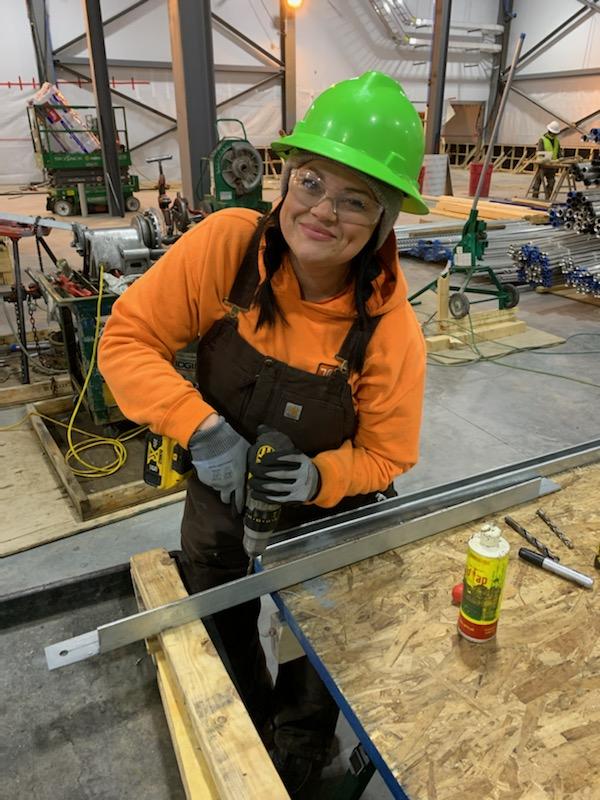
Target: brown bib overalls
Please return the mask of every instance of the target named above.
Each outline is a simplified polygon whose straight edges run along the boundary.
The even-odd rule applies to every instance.
[[[249,254],[242,262],[228,300],[233,311],[214,324],[199,342],[197,358],[197,384],[204,398],[250,443],[255,442],[257,425],[266,424],[288,435],[299,449],[311,456],[323,451],[338,448],[354,435],[356,422],[351,393],[343,366],[356,330],[351,328],[339,354],[333,354],[343,365],[328,376],[311,374],[259,353],[238,334],[236,315],[249,308],[259,280],[256,255]],[[260,600],[255,600],[216,614],[207,624],[257,728],[263,732],[272,718],[275,742],[280,751],[317,760],[325,758],[334,734],[338,710],[316,672],[305,657],[280,666],[274,692],[257,631]],[[248,558],[242,548],[242,516],[233,516],[230,507],[221,502],[219,493],[201,483],[194,474],[189,481],[181,532],[185,572],[190,591],[198,592],[241,577],[246,573]],[[314,506],[283,506],[279,527],[283,529],[314,519],[374,502],[377,498],[375,493],[346,498],[331,510]],[[294,404],[296,420],[286,416],[287,403]],[[371,334],[378,322],[374,317]]]

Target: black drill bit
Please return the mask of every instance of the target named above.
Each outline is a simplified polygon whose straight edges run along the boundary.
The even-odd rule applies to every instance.
[[[512,518],[509,516],[505,516],[504,520],[512,529],[523,537],[530,544],[546,557],[558,562],[560,561],[559,557],[552,553],[547,547]]]

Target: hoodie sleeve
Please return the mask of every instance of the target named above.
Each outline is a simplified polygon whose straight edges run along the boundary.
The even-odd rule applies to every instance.
[[[358,427],[353,441],[348,440],[338,449],[321,453],[313,459],[321,475],[321,490],[313,502],[321,507],[332,507],[346,496],[386,489],[395,477],[411,468],[418,461],[419,439],[425,386],[426,348],[419,324],[408,301],[404,301],[400,306],[386,314],[379,324],[369,345],[364,367],[354,391],[354,397],[357,405]]]
[[[98,366],[116,401],[126,417],[140,424],[148,424],[153,431],[170,436],[185,446],[194,430],[214,411],[193,385],[176,372],[172,363],[176,352],[206,332],[212,323],[226,312],[223,302],[256,224],[256,214],[240,214],[234,211],[223,211],[212,214],[186,234],[116,301],[100,342]]]

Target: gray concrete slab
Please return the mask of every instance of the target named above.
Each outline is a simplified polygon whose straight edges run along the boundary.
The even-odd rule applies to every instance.
[[[108,619],[134,613],[135,601],[130,597],[112,599],[12,627],[3,631],[1,639],[0,709],[3,733],[0,754],[2,769],[1,797],[17,800],[33,797],[42,800],[180,800],[185,798],[158,690],[154,668],[142,642],[98,658],[53,672],[47,671],[43,651],[44,644],[70,637],[78,632],[95,627]]]
[[[156,547],[164,547],[168,550],[179,550],[179,528],[184,504],[180,502],[97,528],[7,557],[0,561],[0,594],[19,592],[38,586],[74,577],[127,562],[132,555]]]

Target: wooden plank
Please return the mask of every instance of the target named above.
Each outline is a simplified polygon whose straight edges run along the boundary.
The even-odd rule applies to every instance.
[[[57,414],[63,414],[73,410],[73,400],[69,397],[59,397],[40,401],[32,404],[32,409],[42,414],[52,417]]]
[[[572,287],[561,286],[559,287],[554,287],[545,290],[549,293],[562,297],[595,306],[600,308],[600,299],[588,294],[584,294],[576,291],[576,289]]]
[[[437,282],[437,322],[440,327],[444,328],[449,318],[449,285],[450,279],[449,275],[440,275]]]
[[[158,638],[189,716],[195,736],[209,767],[220,797],[225,800],[283,800],[289,797],[201,621],[197,621],[164,632]],[[138,594],[148,609],[185,597],[186,593],[173,561],[163,548],[135,555],[131,560],[131,570]]]
[[[70,377],[66,374],[60,374],[51,379],[46,379],[33,382],[29,384],[21,384],[14,386],[9,386],[0,388],[0,407],[7,407],[55,397],[69,394],[72,391]]]
[[[157,681],[183,784],[188,800],[220,800],[217,790],[205,760],[195,738],[188,715],[181,700],[177,695],[174,680],[167,659],[160,648],[154,655],[157,671]]]
[[[30,422],[46,454],[71,500],[80,519],[84,519],[89,513],[89,502],[86,494],[65,462],[64,456],[48,429],[44,421],[36,413],[36,404],[27,404],[26,409],[30,417]],[[70,402],[70,398],[60,399],[45,402],[53,407],[66,401]]]
[[[179,693],[168,662],[156,636],[146,640],[146,647],[155,665],[157,672],[157,681],[179,769],[187,800],[219,800],[219,796],[205,759],[194,735],[189,717]],[[134,580],[133,588],[139,610],[147,609],[140,595],[137,585]]]
[[[524,321],[517,319],[515,309],[495,309],[490,311],[476,312],[471,315],[471,320],[449,318],[445,320],[438,321],[438,333],[426,336],[427,351],[433,353],[460,348],[474,341],[478,343],[497,340],[522,334],[528,331],[528,326]]]
[[[598,501],[600,463],[557,476],[562,491],[485,519],[499,525],[511,546],[507,579],[497,637],[486,644],[472,644],[460,638],[456,632],[457,608],[451,604],[451,589],[463,576],[468,540],[481,523],[462,526],[328,574],[280,593],[284,602],[393,775],[410,798],[448,800],[470,797],[491,800],[594,800],[600,796],[600,621],[598,606],[600,575],[591,566],[599,544],[600,516]],[[555,549],[563,563],[596,578],[596,586],[589,591],[520,560],[517,554],[524,541],[502,522],[506,512]],[[534,514],[539,504],[575,542],[575,550],[567,550]]]
[[[156,636],[146,640],[146,647],[156,667],[159,690],[187,800],[219,800],[219,796],[207,764],[193,732],[190,720],[179,692],[169,664]],[[139,610],[147,610],[134,580],[133,588]]]
[[[185,488],[186,482],[184,481],[169,489],[160,490],[145,483],[142,478],[113,488],[92,492],[87,495],[89,510],[89,516],[97,516],[110,513],[119,509],[145,502],[154,499],[159,491],[162,496],[181,492]]]

